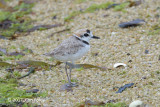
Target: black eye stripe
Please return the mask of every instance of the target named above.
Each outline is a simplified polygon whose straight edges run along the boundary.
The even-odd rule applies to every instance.
[[[89,34],[85,33],[84,35],[85,37],[89,36]]]

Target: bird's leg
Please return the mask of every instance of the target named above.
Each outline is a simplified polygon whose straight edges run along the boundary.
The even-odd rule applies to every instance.
[[[74,67],[74,63],[72,61],[72,66],[69,66],[69,77],[71,81],[71,74],[72,70]],[[72,87],[74,87],[79,86],[75,83],[71,82]]]
[[[69,84],[66,86],[72,86],[72,84],[67,72],[67,61],[65,64],[65,70]]]

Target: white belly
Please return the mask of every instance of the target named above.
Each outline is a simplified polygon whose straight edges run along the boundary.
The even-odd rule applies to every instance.
[[[85,47],[80,50],[75,54],[74,53],[71,57],[73,60],[74,61],[79,59],[85,55],[89,50],[90,49],[90,45],[86,45]]]
[[[90,45],[86,45],[86,46],[80,49],[77,53],[73,54],[68,54],[64,56],[60,56],[54,57],[57,59],[61,61],[72,61],[73,62],[79,59],[85,55],[89,50],[90,49]]]

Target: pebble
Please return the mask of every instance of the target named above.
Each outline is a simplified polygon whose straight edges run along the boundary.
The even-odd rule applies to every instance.
[[[31,90],[26,90],[27,93],[36,93],[40,90],[38,89],[29,89]]]

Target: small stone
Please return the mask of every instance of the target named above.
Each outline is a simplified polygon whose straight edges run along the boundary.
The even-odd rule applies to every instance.
[[[149,50],[145,50],[145,54],[149,54]]]
[[[104,15],[102,16],[104,17],[108,17],[110,15],[106,14]]]
[[[36,93],[40,90],[38,89],[33,89],[29,90],[26,90],[27,93]]]
[[[19,82],[19,86],[26,86],[26,84],[20,83]]]
[[[132,54],[128,53],[127,53],[128,56]]]
[[[98,56],[98,53],[95,53],[95,56]]]
[[[57,19],[57,16],[55,15],[51,18],[53,19]]]
[[[106,103],[115,103],[117,101],[115,100],[110,100],[106,101]]]
[[[142,77],[142,79],[146,79],[148,77]]]
[[[127,61],[131,63],[133,61],[131,60]]]

